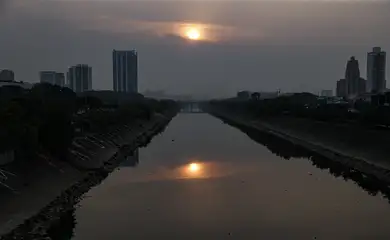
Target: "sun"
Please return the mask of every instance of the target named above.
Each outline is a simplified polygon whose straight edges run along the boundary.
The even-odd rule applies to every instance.
[[[201,34],[199,30],[195,28],[191,28],[187,30],[186,33],[186,37],[191,40],[199,40],[201,36]]]
[[[195,163],[191,163],[190,165],[189,163],[188,169],[189,171],[194,173],[199,171],[200,167],[199,164]]]

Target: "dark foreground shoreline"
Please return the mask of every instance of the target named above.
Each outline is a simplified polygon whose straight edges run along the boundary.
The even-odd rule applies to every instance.
[[[132,134],[132,136],[128,137],[126,143],[119,147],[119,151],[117,152],[99,168],[89,171],[82,175],[78,181],[65,190],[45,207],[36,214],[32,216],[11,231],[5,234],[0,238],[1,240],[12,239],[50,239],[47,232],[51,225],[60,218],[62,214],[74,208],[74,205],[79,202],[83,194],[87,192],[91,188],[102,182],[125,158],[127,156],[131,155],[137,148],[146,146],[155,135],[163,132],[165,128],[176,114],[176,112],[169,112],[144,124],[142,131]],[[28,204],[28,199],[25,203]]]

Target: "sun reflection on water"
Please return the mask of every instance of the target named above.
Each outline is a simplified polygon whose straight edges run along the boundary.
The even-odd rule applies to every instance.
[[[206,178],[207,176],[207,168],[205,163],[197,162],[192,162],[188,164],[187,164],[181,168],[180,172],[181,177],[186,178]]]

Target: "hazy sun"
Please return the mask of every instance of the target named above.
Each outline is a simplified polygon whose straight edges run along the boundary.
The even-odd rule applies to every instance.
[[[188,168],[190,172],[198,172],[200,168],[199,164],[195,163],[190,163],[192,164],[189,164]]]
[[[201,36],[200,31],[198,29],[194,28],[191,28],[187,30],[186,33],[187,38],[191,40],[199,40]]]

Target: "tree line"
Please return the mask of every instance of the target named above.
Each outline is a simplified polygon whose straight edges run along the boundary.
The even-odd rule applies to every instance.
[[[237,98],[221,100],[215,100],[208,102],[208,106],[236,114],[242,114],[253,117],[282,116],[288,116],[312,119],[321,121],[332,122],[368,125],[381,125],[390,126],[390,93],[374,95],[370,96],[370,101],[363,100],[347,101],[343,101],[338,103],[330,102],[326,98],[322,98],[310,93],[298,93],[288,96],[281,96],[270,99],[260,99],[259,96],[253,96],[249,99],[241,100]]]
[[[104,101],[93,95],[83,95],[79,96],[69,88],[43,83],[36,84],[30,89],[26,89],[16,86],[4,86],[0,88],[0,153],[14,151],[16,160],[22,161],[34,158],[38,152],[47,152],[58,159],[64,160],[67,155],[67,151],[72,142],[74,137],[78,134],[108,130],[110,126],[122,124],[137,120],[149,120],[153,114],[176,108],[176,103],[170,100],[160,101],[145,98],[141,95],[127,101],[115,99],[115,93],[110,94]],[[76,132],[78,128],[82,132]]]

